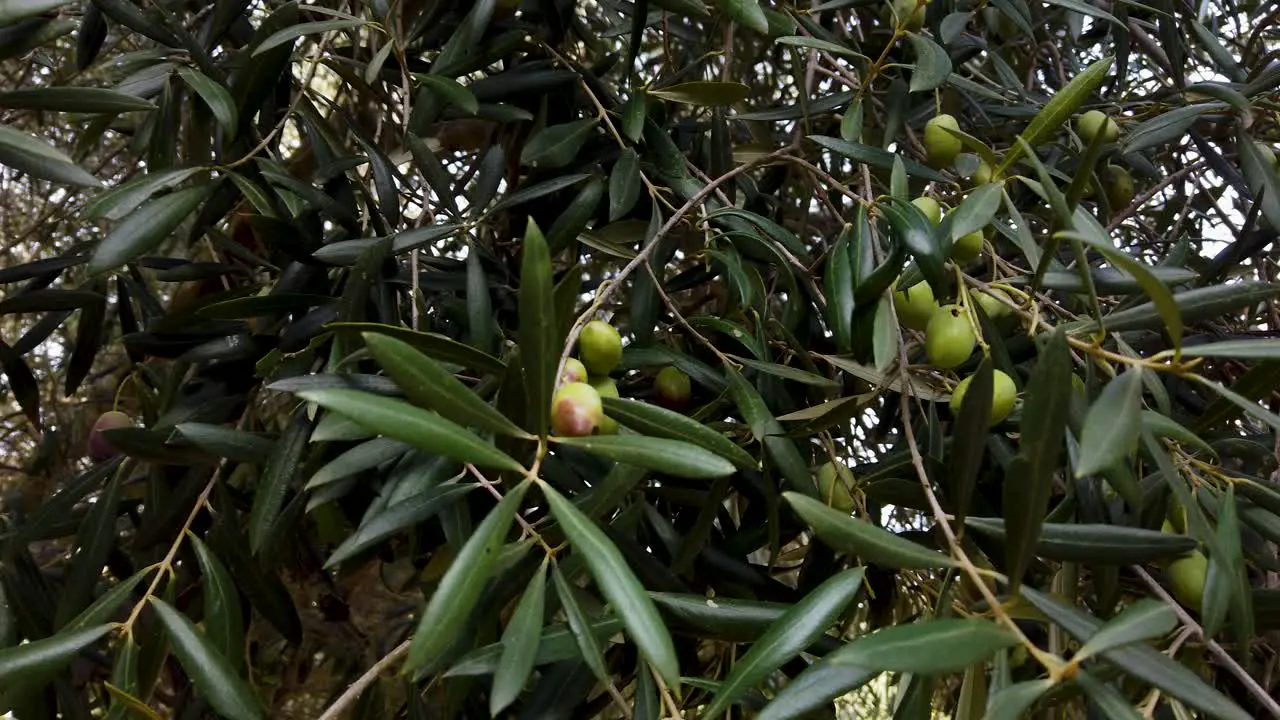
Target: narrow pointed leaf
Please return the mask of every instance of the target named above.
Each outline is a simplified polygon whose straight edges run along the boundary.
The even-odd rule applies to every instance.
[[[1127,674],[1142,680],[1212,717],[1222,720],[1249,720],[1252,716],[1205,682],[1193,671],[1155,649],[1142,645],[1129,645],[1101,652],[1106,660]],[[1078,640],[1086,642],[1103,626],[1100,621],[1077,608],[1066,605],[1054,597],[1028,587],[1022,587],[1022,595],[1044,614]]]
[[[289,26],[274,33],[265,39],[253,49],[252,56],[257,56],[283,44],[290,43],[303,36],[360,27],[370,24],[366,21],[353,18],[351,19],[339,19],[309,22]]]
[[[289,490],[295,483],[308,445],[312,424],[303,411],[299,409],[293,416],[281,437],[275,444],[253,493],[253,503],[249,518],[249,536],[251,549],[256,554],[261,553],[267,546]]]
[[[683,441],[703,448],[729,461],[741,470],[757,469],[758,463],[751,455],[725,435],[684,414],[636,400],[617,398],[602,398],[606,414],[626,426],[644,435]]]
[[[530,437],[494,407],[484,401],[433,359],[405,342],[390,336],[376,333],[363,333],[363,339],[375,358],[410,401],[422,407],[434,410],[444,417],[462,425],[517,437]]]
[[[504,470],[521,471],[522,467],[518,462],[469,431],[433,412],[421,409],[401,400],[383,397],[359,391],[333,388],[298,391],[299,397],[346,416],[358,424],[378,434],[404,442],[419,449],[483,467]]]
[[[1024,717],[1025,712],[1056,683],[1052,679],[1043,679],[1026,681],[1007,686],[991,696],[986,716],[987,720],[1018,720]]]
[[[1051,495],[1054,474],[1057,470],[1064,445],[1069,397],[1072,391],[1071,374],[1071,358],[1066,337],[1057,330],[1040,349],[1038,362],[1026,389],[1026,399],[1023,406],[1022,431],[1018,456],[1006,470],[1006,477],[1017,478],[1016,482],[1004,482],[1003,502],[1008,540],[1006,544],[1006,571],[1015,589],[1030,564]]]
[[[195,550],[203,581],[204,618],[203,623],[205,634],[211,645],[225,657],[233,667],[240,668],[244,661],[245,630],[238,591],[227,568],[209,548],[194,534],[189,538]]]
[[[594,133],[597,121],[592,117],[558,125],[548,126],[532,137],[524,147],[521,156],[521,163],[525,165],[537,165],[544,168],[558,168],[570,163],[590,136]]]
[[[542,489],[553,513],[575,551],[581,554],[604,597],[612,607],[615,614],[623,620],[630,636],[644,658],[673,690],[680,685],[679,664],[670,635],[655,606],[617,548],[599,528],[573,504],[550,486],[543,485]]]
[[[148,100],[129,94],[110,89],[87,87],[42,87],[12,90],[0,93],[0,108],[31,109],[60,112],[79,113],[118,113],[155,110],[156,106]]]
[[[173,233],[177,228],[210,194],[212,186],[200,186],[174,192],[143,204],[112,229],[110,233],[99,243],[88,263],[88,273],[95,275],[111,271],[152,251]]]
[[[1075,477],[1085,477],[1107,469],[1121,462],[1136,451],[1141,427],[1141,415],[1142,377],[1140,368],[1134,366],[1109,382],[1089,409],[1084,422]]]
[[[207,423],[189,422],[174,426],[175,431],[186,440],[212,455],[243,463],[264,464],[268,459],[274,446],[275,441],[269,437],[249,432]]]
[[[398,501],[363,523],[337,547],[325,563],[325,568],[331,568],[394,535],[412,528],[436,515],[479,486],[472,484],[450,484],[431,488]]]
[[[190,68],[180,68],[179,75],[183,81],[196,92],[212,112],[214,117],[223,128],[228,138],[234,138],[237,132],[238,114],[235,102],[230,93],[223,85],[203,74]]]
[[[857,555],[865,561],[891,568],[945,568],[957,565],[952,558],[903,538],[868,522],[831,508],[819,500],[792,492],[787,492],[782,495],[796,512],[824,542],[836,549]]]
[[[922,34],[914,33],[907,36],[915,59],[915,70],[912,74],[909,89],[910,93],[933,90],[943,85],[952,72],[952,62],[947,52],[930,38]]]
[[[948,465],[956,525],[964,523],[981,467],[986,448],[986,436],[988,432],[994,382],[994,369],[991,357],[986,355],[973,376],[964,398],[960,412],[954,423],[951,460]]]
[[[1020,136],[1027,146],[1034,148],[1054,133],[1105,81],[1114,61],[1113,57],[1107,56],[1089,65],[1055,94],[1037,114]],[[1000,177],[1022,155],[1024,144],[1018,143],[1011,146],[995,174]]]
[[[565,577],[557,564],[553,569],[553,578],[561,605],[565,613],[568,624],[582,658],[600,683],[609,683],[609,674],[606,668],[601,640],[594,632],[589,618],[583,610],[575,595],[574,588]]]
[[[559,437],[555,440],[560,444],[576,447],[615,461],[675,476],[699,479],[720,477],[732,474],[736,470],[730,461],[697,445],[683,441],[637,435],[599,435],[586,437]]]
[[[707,81],[692,81],[648,91],[648,95],[675,102],[697,106],[723,107],[733,105],[745,99],[750,94],[750,88],[746,85],[735,82]]]
[[[547,433],[555,375],[561,350],[555,316],[554,289],[551,260],[546,240],[534,220],[529,218],[523,241],[519,312],[521,359],[525,376],[528,407],[532,408],[533,428],[539,436]]]
[[[1108,524],[1083,524],[1043,523],[1034,551],[1036,556],[1060,562],[1077,562],[1101,565],[1123,565],[1148,563],[1180,557],[1196,547],[1196,539],[1182,535]],[[1006,541],[1005,521],[997,518],[971,517],[965,520],[966,525],[985,535]]]
[[[634,149],[628,148],[622,152],[611,171],[608,188],[609,196],[609,216],[611,222],[621,219],[634,208],[639,197],[642,186],[639,157]]]
[[[751,650],[734,664],[729,677],[723,681],[711,704],[702,715],[708,719],[716,717],[727,710],[741,696],[799,653],[826,631],[845,610],[861,588],[864,572],[864,568],[855,568],[831,577],[793,606],[756,642],[752,644]]]
[[[250,720],[264,717],[261,706],[250,685],[241,678],[229,661],[221,653],[196,627],[192,622],[163,600],[154,597],[151,602],[170,639],[173,652],[201,695],[222,716]]]
[[[927,675],[959,671],[975,663],[984,661],[999,650],[1017,645],[1019,639],[1009,630],[989,620],[975,619],[943,618],[884,628],[858,639],[828,656],[826,660],[832,664]]]
[[[1128,606],[1118,615],[1097,631],[1082,648],[1073,655],[1073,659],[1083,660],[1094,655],[1115,648],[1160,637],[1172,631],[1178,625],[1178,619],[1173,609],[1163,602],[1148,597]]]
[[[68,185],[90,187],[98,187],[102,184],[93,176],[77,165],[61,151],[43,141],[9,127],[0,125],[0,165],[4,165],[38,178]]]
[[[489,704],[491,716],[496,716],[518,697],[532,671],[536,660],[545,610],[545,600],[547,576],[547,563],[544,559],[537,572],[527,585],[502,635],[501,643],[503,651],[494,675]]]
[[[487,515],[459,551],[429,600],[413,637],[406,663],[406,671],[417,670],[435,662],[457,639],[491,575],[507,534],[529,486],[526,481],[510,490]]]
[[[72,630],[65,630],[57,635],[11,647],[0,649],[0,688],[22,687],[25,683],[36,687],[71,662],[78,653],[101,638],[114,628],[114,624],[103,624]]]

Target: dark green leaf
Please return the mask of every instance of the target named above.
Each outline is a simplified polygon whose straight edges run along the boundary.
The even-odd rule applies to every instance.
[[[574,550],[582,556],[603,595],[626,626],[641,655],[673,690],[680,686],[680,677],[678,661],[670,635],[655,606],[617,548],[593,522],[551,486],[543,484],[542,488],[552,511]]]
[[[101,638],[114,628],[113,623],[66,631],[50,637],[7,648],[0,649],[0,687],[9,688],[27,686],[38,687],[73,660],[78,653]]]
[[[252,507],[249,518],[249,536],[251,551],[256,554],[261,554],[273,536],[272,531],[277,522],[287,494],[296,481],[313,425],[302,410],[295,412],[280,438],[275,444],[255,488]]]
[[[1147,563],[1175,558],[1185,554],[1196,547],[1196,540],[1187,536],[1116,525],[1043,523],[1033,554],[1047,559],[1064,562],[1078,562],[1099,565],[1123,565]],[[997,518],[969,517],[965,523],[980,533],[1002,540],[1006,538],[1005,522]]]
[[[768,22],[758,0],[718,0],[719,6],[728,18],[748,29],[758,33],[764,34],[768,32]]]
[[[183,190],[179,190],[141,205],[117,225],[112,230],[96,247],[88,265],[88,273],[95,275],[111,271],[153,250],[172,234],[178,227],[211,194],[212,186],[198,186]]]
[[[1055,473],[1058,469],[1064,443],[1069,399],[1072,391],[1071,374],[1071,356],[1065,335],[1057,330],[1040,349],[1038,363],[1027,386],[1022,415],[1022,432],[1018,457],[1006,470],[1006,477],[1017,478],[1016,482],[1004,482],[1004,514],[1008,536],[1006,547],[1006,571],[1015,588],[1030,564],[1047,510]]]
[[[265,717],[251,686],[237,674],[230,662],[196,627],[192,622],[163,600],[154,597],[151,602],[170,639],[173,651],[203,698],[208,701],[214,710],[225,717],[251,720]]]
[[[223,128],[228,139],[234,138],[237,133],[238,121],[238,114],[234,100],[228,90],[221,84],[201,73],[189,68],[181,68],[178,73],[185,83],[195,91],[210,109],[218,122]]]
[[[628,148],[622,152],[615,164],[609,177],[609,212],[610,222],[615,221],[627,215],[634,207],[639,198],[642,185],[639,158],[635,150]]]
[[[339,545],[325,563],[325,567],[333,567],[396,534],[419,524],[434,516],[464,495],[475,489],[476,485],[451,484],[434,487],[399,501],[362,523],[358,529]]]
[[[1162,601],[1146,598],[1129,605],[1118,615],[1096,632],[1080,650],[1073,655],[1073,659],[1083,660],[1091,656],[1119,647],[1158,638],[1172,631],[1178,625],[1178,618],[1172,609]]]
[[[505,364],[500,360],[486,353],[436,333],[422,332],[403,327],[375,323],[353,322],[340,322],[326,325],[326,329],[342,332],[359,333],[363,335],[370,333],[377,333],[393,337],[405,342],[426,354],[442,362],[452,363],[490,373],[501,373],[505,368]]]
[[[304,489],[312,490],[376,467],[404,455],[409,449],[408,445],[399,441],[385,438],[376,438],[362,443],[346,451],[323,466],[308,480]]]
[[[192,535],[190,540],[196,552],[204,584],[203,605],[204,618],[203,623],[204,632],[210,644],[227,659],[234,668],[240,669],[244,662],[245,627],[241,612],[240,597],[234,581],[222,561],[196,536]]]
[[[828,656],[825,661],[838,666],[848,665],[885,671],[906,672],[927,675],[959,671],[975,663],[982,662],[998,651],[1016,645],[1019,641],[1015,634],[991,621],[982,619],[943,618],[884,628],[858,639]]]
[[[624,425],[645,435],[683,441],[703,448],[728,460],[740,469],[748,470],[758,468],[758,463],[752,456],[725,435],[683,414],[636,400],[616,398],[602,398],[606,414]]]
[[[174,430],[189,442],[212,455],[243,463],[263,464],[267,461],[274,446],[274,439],[246,431],[206,423],[188,422],[174,426]]]
[[[925,35],[913,33],[907,36],[915,58],[915,70],[912,75],[909,88],[910,93],[933,90],[941,86],[952,73],[952,63],[946,51]]]
[[[274,33],[265,39],[254,48],[252,55],[257,56],[264,53],[273,48],[292,42],[301,37],[312,34],[320,34],[332,31],[362,27],[370,23],[363,20],[353,19],[338,19],[303,23],[284,28]]]
[[[594,132],[597,121],[592,117],[558,125],[548,126],[533,136],[524,147],[521,157],[521,163],[525,165],[537,165],[544,168],[559,168],[571,162],[586,141]]]
[[[861,588],[864,569],[856,568],[831,577],[793,606],[780,618],[752,645],[751,650],[734,664],[732,672],[722,683],[713,701],[703,714],[704,718],[713,718],[726,711],[742,695],[803,650],[826,631],[845,610]]]
[[[41,87],[0,92],[0,108],[29,109],[75,113],[119,113],[157,109],[154,104],[136,96],[112,90],[86,87]]]
[[[528,407],[532,408],[533,428],[539,435],[547,435],[551,403],[561,346],[555,315],[554,292],[551,261],[547,242],[532,217],[528,221],[523,242],[520,290],[519,319],[521,358],[525,377]]]
[[[1105,81],[1114,61],[1114,57],[1108,56],[1092,63],[1058,91],[1040,110],[1020,136],[1026,146],[1034,148],[1054,133]],[[1011,146],[994,174],[999,178],[1023,153],[1023,144],[1019,143]]]
[[[489,704],[491,716],[496,716],[518,697],[532,671],[537,658],[545,606],[546,575],[547,561],[543,561],[537,572],[527,585],[502,635],[501,643],[503,650],[494,675]]]
[[[457,554],[429,600],[414,634],[405,669],[417,670],[432,664],[453,644],[465,627],[466,622],[491,575],[513,519],[529,486],[526,481],[511,489],[493,510],[489,512]]]
[[[438,454],[482,467],[520,472],[523,468],[520,464],[467,430],[433,412],[420,409],[404,401],[382,397],[358,391],[335,388],[308,390],[295,393],[303,399],[344,415],[373,432],[398,440],[428,452]]]
[[[1134,366],[1109,382],[1089,409],[1084,421],[1079,453],[1075,474],[1080,477],[1096,474],[1121,462],[1136,451],[1141,427],[1141,411],[1142,383],[1141,368]]]
[[[857,555],[865,561],[892,568],[945,568],[957,565],[952,558],[900,537],[868,522],[831,508],[819,500],[793,492],[784,492],[783,496],[796,512],[824,542],[839,550]]]
[[[576,589],[565,577],[557,564],[553,570],[553,579],[556,586],[557,594],[567,619],[569,627],[576,641],[582,658],[600,683],[610,683],[608,670],[606,670],[601,641],[593,631],[589,618],[583,610],[575,595]]]
[[[701,81],[691,81],[654,90],[648,90],[648,94],[665,100],[697,106],[731,106],[745,99],[750,94],[750,88],[746,85],[735,82]],[[744,2],[754,2],[754,0],[740,0]]]
[[[433,359],[402,340],[384,334],[364,333],[363,337],[372,354],[409,400],[422,407],[434,410],[444,417],[462,425],[517,437],[531,437],[491,405],[485,402]]]
[[[676,476],[699,479],[719,477],[732,474],[735,468],[728,460],[701,447],[684,441],[636,435],[601,435],[581,438],[565,437],[555,438],[558,443],[582,449],[594,454],[619,462]]]
[[[4,165],[37,178],[75,186],[97,187],[102,184],[94,177],[74,163],[70,158],[54,147],[42,141],[7,126],[0,126],[0,165]]]

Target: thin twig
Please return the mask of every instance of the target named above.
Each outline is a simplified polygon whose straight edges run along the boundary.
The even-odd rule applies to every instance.
[[[683,720],[683,716],[681,710],[661,676],[654,668],[650,667],[649,670],[654,678],[664,702],[667,706],[673,720]]]
[[[409,650],[411,640],[406,640],[399,645],[378,661],[348,687],[345,691],[317,720],[336,720],[347,707],[355,702],[367,687],[376,681],[378,677],[392,665],[399,661]]]
[[[563,373],[563,366],[584,326],[607,302],[622,284],[642,263],[646,263],[660,241],[678,224],[685,214],[701,203],[721,185],[738,175],[770,163],[790,153],[795,148],[789,145],[750,161],[730,170],[707,184],[686,201],[654,234],[637,254],[609,283],[602,285],[591,305],[581,313],[568,333],[556,373],[557,378]]]
[[[1153,592],[1172,608],[1184,626],[1192,631],[1204,641],[1211,654],[1254,695],[1273,717],[1280,719],[1280,704],[1233,658],[1214,640],[1206,635],[1201,627],[1176,600],[1171,597],[1141,566],[1134,565],[1130,568],[1144,581]]]

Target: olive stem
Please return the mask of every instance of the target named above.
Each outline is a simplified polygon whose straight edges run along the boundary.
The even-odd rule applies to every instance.
[[[1172,598],[1141,566],[1135,565],[1130,567],[1158,597],[1171,607],[1184,626],[1192,631],[1203,640],[1210,653],[1233,675],[1237,678],[1273,717],[1280,719],[1280,704],[1263,689],[1251,675],[1214,640],[1206,636],[1202,628],[1177,601]]]

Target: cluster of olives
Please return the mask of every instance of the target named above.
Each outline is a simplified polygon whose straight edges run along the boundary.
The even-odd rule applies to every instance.
[[[978,343],[973,327],[964,308],[957,304],[940,305],[936,302],[931,287],[924,281],[903,290],[895,290],[893,303],[901,326],[925,332],[925,353],[931,365],[944,370],[957,367],[969,359]],[[1016,388],[1011,378],[1004,372],[995,370],[990,420],[992,426],[1003,421],[1012,411],[1016,397]],[[986,293],[970,294],[992,320],[1006,316],[1010,309],[997,295],[1004,296],[999,290],[993,289]],[[958,415],[972,376],[962,380],[954,390],[950,403],[951,411]]]
[[[551,408],[551,428],[556,435],[571,437],[618,433],[618,423],[604,414],[602,397],[620,397],[616,382],[610,375],[620,364],[622,353],[621,336],[615,327],[601,320],[594,320],[585,325],[578,339],[578,358],[568,358],[558,381]],[[675,367],[665,367],[655,376],[654,393],[660,403],[673,409],[683,407],[691,395],[691,384],[688,376]]]

